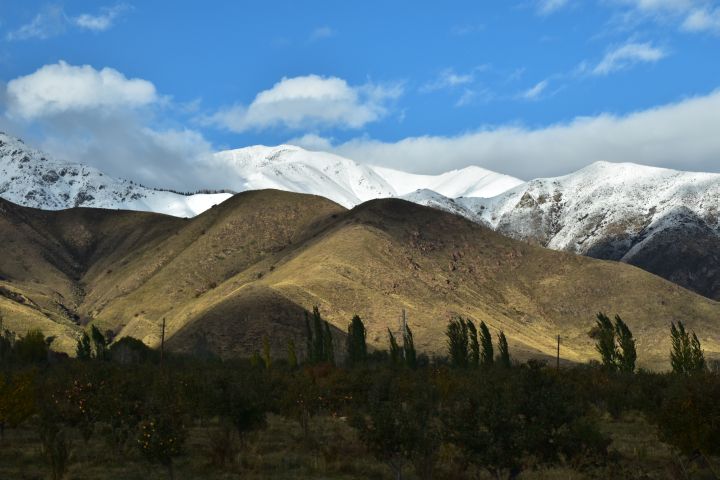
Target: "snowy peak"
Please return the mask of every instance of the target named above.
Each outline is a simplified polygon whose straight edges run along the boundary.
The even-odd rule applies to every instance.
[[[52,210],[80,207],[89,207],[149,211],[183,217],[191,217],[228,198],[231,194],[212,194],[186,195],[146,188],[129,181],[110,177],[94,168],[79,164],[58,161],[39,151],[29,147],[19,139],[0,132],[0,196],[17,204],[36,208]]]

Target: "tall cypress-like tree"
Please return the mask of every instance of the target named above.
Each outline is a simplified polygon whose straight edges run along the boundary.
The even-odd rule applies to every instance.
[[[630,373],[634,372],[637,357],[635,341],[629,328],[618,314],[615,317],[615,332],[617,339],[618,348],[617,349],[617,357],[616,361],[617,369],[621,371]]]
[[[672,343],[671,360],[671,364],[674,372],[686,375],[704,371],[706,367],[703,351],[699,340],[695,333],[690,334],[685,328],[684,323],[678,320],[677,328],[674,322],[671,323],[671,339]]]
[[[102,360],[107,359],[107,341],[105,337],[95,325],[91,325],[91,337],[94,348],[95,358]]]
[[[498,338],[498,350],[499,352],[497,361],[500,366],[507,368],[511,367],[511,361],[508,344],[506,337],[503,331],[500,331]]]
[[[316,360],[314,356],[314,347],[313,332],[310,323],[309,315],[305,310],[304,315],[306,334],[306,363],[314,363]]]
[[[405,313],[403,310],[403,354],[406,366],[414,370],[417,366],[417,358],[416,351],[414,345],[413,335],[411,330],[406,321],[405,317]]]
[[[90,338],[87,333],[88,332],[83,332],[81,338],[77,341],[76,352],[76,356],[78,360],[88,360],[92,358],[92,347]]]
[[[462,317],[457,317],[449,322],[446,332],[448,352],[451,363],[454,367],[464,368],[468,366],[469,355],[468,348],[468,329],[467,324]]]
[[[480,327],[480,344],[482,348],[480,358],[482,365],[487,366],[491,366],[494,362],[494,357],[493,342],[491,334],[486,324],[481,320]]]
[[[358,315],[355,315],[352,319],[348,327],[347,346],[347,362],[349,366],[364,364],[367,358],[366,330],[362,321]]]
[[[390,351],[390,360],[393,365],[397,365],[401,362],[403,358],[403,354],[402,350],[398,344],[392,331],[388,327],[388,332]]]
[[[476,367],[479,365],[480,357],[480,349],[477,330],[472,320],[468,319],[467,322],[467,326],[469,342],[469,365]]]
[[[313,358],[314,362],[321,362],[327,360],[326,349],[327,342],[324,337],[323,321],[319,312],[319,308],[315,305],[313,308],[313,336],[314,334],[313,343]]]
[[[327,321],[324,321],[323,348],[324,356],[325,354],[324,360],[330,364],[335,365],[334,347],[333,338],[330,325]]]
[[[617,361],[618,353],[615,338],[616,333],[612,323],[608,316],[601,312],[596,315],[596,330],[594,333],[596,337],[596,342],[595,349],[600,353],[603,366],[607,369],[613,371],[617,369]]]

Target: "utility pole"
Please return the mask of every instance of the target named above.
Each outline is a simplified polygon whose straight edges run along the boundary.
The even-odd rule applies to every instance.
[[[165,335],[166,321],[165,317],[163,317],[162,322],[161,344],[160,361],[160,363],[163,363],[164,355],[164,349]]]
[[[557,350],[556,365],[556,369],[559,370],[560,362],[560,335],[557,335]]]

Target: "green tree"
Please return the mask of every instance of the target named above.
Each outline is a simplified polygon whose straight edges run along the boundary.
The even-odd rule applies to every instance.
[[[475,367],[479,366],[480,356],[480,347],[478,337],[477,330],[472,320],[467,319],[467,326],[469,338],[469,364]]]
[[[108,358],[107,351],[108,340],[106,338],[95,325],[91,325],[91,337],[93,345],[94,353],[95,358],[99,360],[105,360]]]
[[[87,333],[88,332],[83,332],[81,338],[77,341],[76,350],[76,356],[78,360],[88,360],[92,358],[92,347],[90,338]]]
[[[677,373],[687,375],[704,371],[706,367],[703,351],[699,339],[694,332],[688,332],[682,322],[678,320],[677,327],[673,321],[671,324],[671,340],[672,344],[671,359],[671,364],[674,372]]]
[[[41,330],[34,329],[28,331],[25,335],[15,342],[13,349],[13,353],[16,359],[21,363],[42,363],[47,362],[49,347]]]
[[[348,327],[347,346],[347,362],[349,366],[361,365],[365,363],[367,358],[366,331],[365,327],[361,319],[357,314],[352,319]]]
[[[491,366],[494,362],[494,358],[493,343],[492,336],[486,324],[481,320],[480,327],[480,344],[482,348],[480,358],[482,365],[487,366]]]
[[[306,355],[305,362],[311,364],[315,362],[314,353],[314,345],[313,332],[310,323],[308,312],[304,310],[304,315],[306,335]]]
[[[596,339],[596,343],[595,348],[601,356],[602,365],[608,370],[613,371],[617,369],[617,361],[618,353],[615,339],[616,331],[609,317],[600,311],[596,316],[596,327],[593,333]]]
[[[457,317],[449,322],[446,332],[449,357],[452,365],[456,367],[463,368],[467,367],[469,358],[468,345],[468,329],[466,321],[461,317]]]
[[[313,359],[314,363],[325,361],[327,357],[325,352],[326,342],[324,335],[323,322],[318,306],[313,306]]]
[[[416,351],[414,345],[414,341],[412,332],[405,319],[403,319],[403,356],[405,361],[405,365],[414,370],[417,366],[417,356]],[[403,314],[404,317],[404,311]]]
[[[615,315],[615,332],[618,345],[616,363],[618,370],[630,373],[634,372],[637,355],[635,341],[629,328],[624,322],[619,315]]]
[[[498,348],[499,354],[497,360],[498,364],[503,367],[508,368],[511,366],[511,361],[508,344],[506,337],[503,331],[500,331],[498,338]]]
[[[332,365],[335,365],[334,346],[333,338],[329,322],[324,321],[324,326],[325,328],[323,338],[324,348],[323,346],[324,356],[324,360]]]
[[[391,364],[396,365],[400,364],[403,359],[403,354],[402,350],[396,340],[394,335],[388,327],[388,332],[390,351],[390,356]]]

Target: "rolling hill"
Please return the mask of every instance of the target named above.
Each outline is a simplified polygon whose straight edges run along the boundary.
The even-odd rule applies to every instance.
[[[619,312],[637,335],[640,364],[655,368],[668,368],[669,321],[683,320],[696,330],[709,357],[720,355],[720,304],[629,265],[558,252],[514,240],[458,216],[397,199],[372,200],[349,210],[322,197],[271,190],[243,192],[189,220],[149,213],[92,209],[75,209],[53,212],[21,207],[6,201],[0,201],[0,241],[4,254],[0,266],[0,307],[6,326],[20,333],[35,326],[56,337],[54,347],[71,352],[82,324],[91,322],[120,336],[130,335],[156,347],[163,317],[167,320],[169,348],[190,352],[202,345],[225,357],[248,354],[259,347],[262,336],[269,335],[274,353],[283,355],[288,337],[303,345],[303,310],[316,305],[333,325],[339,343],[353,313],[364,318],[371,346],[385,348],[387,328],[398,330],[401,310],[405,308],[419,349],[428,354],[444,353],[446,322],[456,314],[487,322],[494,331],[505,330],[514,353],[520,357],[554,355],[556,334],[562,334],[562,358],[581,362],[596,357],[589,334],[596,311]]]

